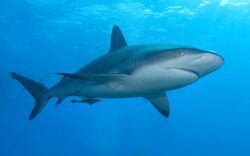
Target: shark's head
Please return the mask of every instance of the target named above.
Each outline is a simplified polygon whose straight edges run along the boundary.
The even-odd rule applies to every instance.
[[[164,66],[167,68],[185,70],[193,73],[197,75],[199,78],[209,73],[214,71],[220,67],[221,67],[224,62],[224,59],[219,55],[215,53],[210,51],[206,51],[198,49],[192,48],[176,48],[178,49],[173,49],[165,52],[161,52],[161,53],[158,57],[160,56]]]
[[[222,57],[215,53],[210,51],[206,51],[194,48],[184,48],[180,47],[182,48],[176,48],[157,51],[147,53],[144,58],[143,62],[147,64],[156,65],[159,70],[159,68],[163,69],[167,69],[166,70],[162,70],[161,69],[162,73],[161,75],[165,74],[166,77],[172,77],[172,82],[168,82],[173,84],[172,88],[177,88],[188,84],[193,82],[206,75],[214,71],[220,67],[223,64],[224,60]]]

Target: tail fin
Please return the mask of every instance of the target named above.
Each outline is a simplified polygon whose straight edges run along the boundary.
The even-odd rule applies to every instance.
[[[18,74],[13,72],[10,72],[11,76],[24,86],[28,91],[34,98],[35,100],[35,104],[29,118],[29,120],[31,120],[35,117],[41,112],[48,102],[48,101],[50,97],[46,95],[45,94],[47,90],[47,88],[43,85],[30,79],[29,79]]]

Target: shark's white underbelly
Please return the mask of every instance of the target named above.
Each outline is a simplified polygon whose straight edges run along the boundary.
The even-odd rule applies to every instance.
[[[100,83],[85,85],[79,93],[83,96],[86,96],[100,98],[113,98],[130,97],[134,97],[146,95],[155,92],[160,92],[173,89],[179,88],[183,86],[187,85],[193,82],[198,79],[197,75],[189,71],[182,70],[169,68],[169,69],[164,68],[160,68],[157,66],[149,66],[151,67],[146,67],[135,72],[131,75],[124,77],[124,79],[117,81],[113,81],[106,83]]]

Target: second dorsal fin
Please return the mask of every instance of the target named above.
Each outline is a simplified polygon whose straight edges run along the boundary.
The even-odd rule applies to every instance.
[[[127,43],[120,29],[117,25],[114,25],[112,30],[111,39],[109,52],[112,52],[123,47],[127,46]]]

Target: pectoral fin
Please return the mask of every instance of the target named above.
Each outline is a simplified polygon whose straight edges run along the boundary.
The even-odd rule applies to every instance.
[[[81,79],[93,81],[108,82],[116,80],[120,80],[126,77],[127,76],[129,75],[125,74],[94,74],[90,73],[92,74],[78,73],[56,73],[56,74],[65,76],[70,78]]]
[[[153,105],[163,116],[168,117],[170,113],[170,109],[168,99],[166,94],[164,93],[159,93],[161,94],[156,94],[145,97],[143,98],[145,98],[153,104]]]

